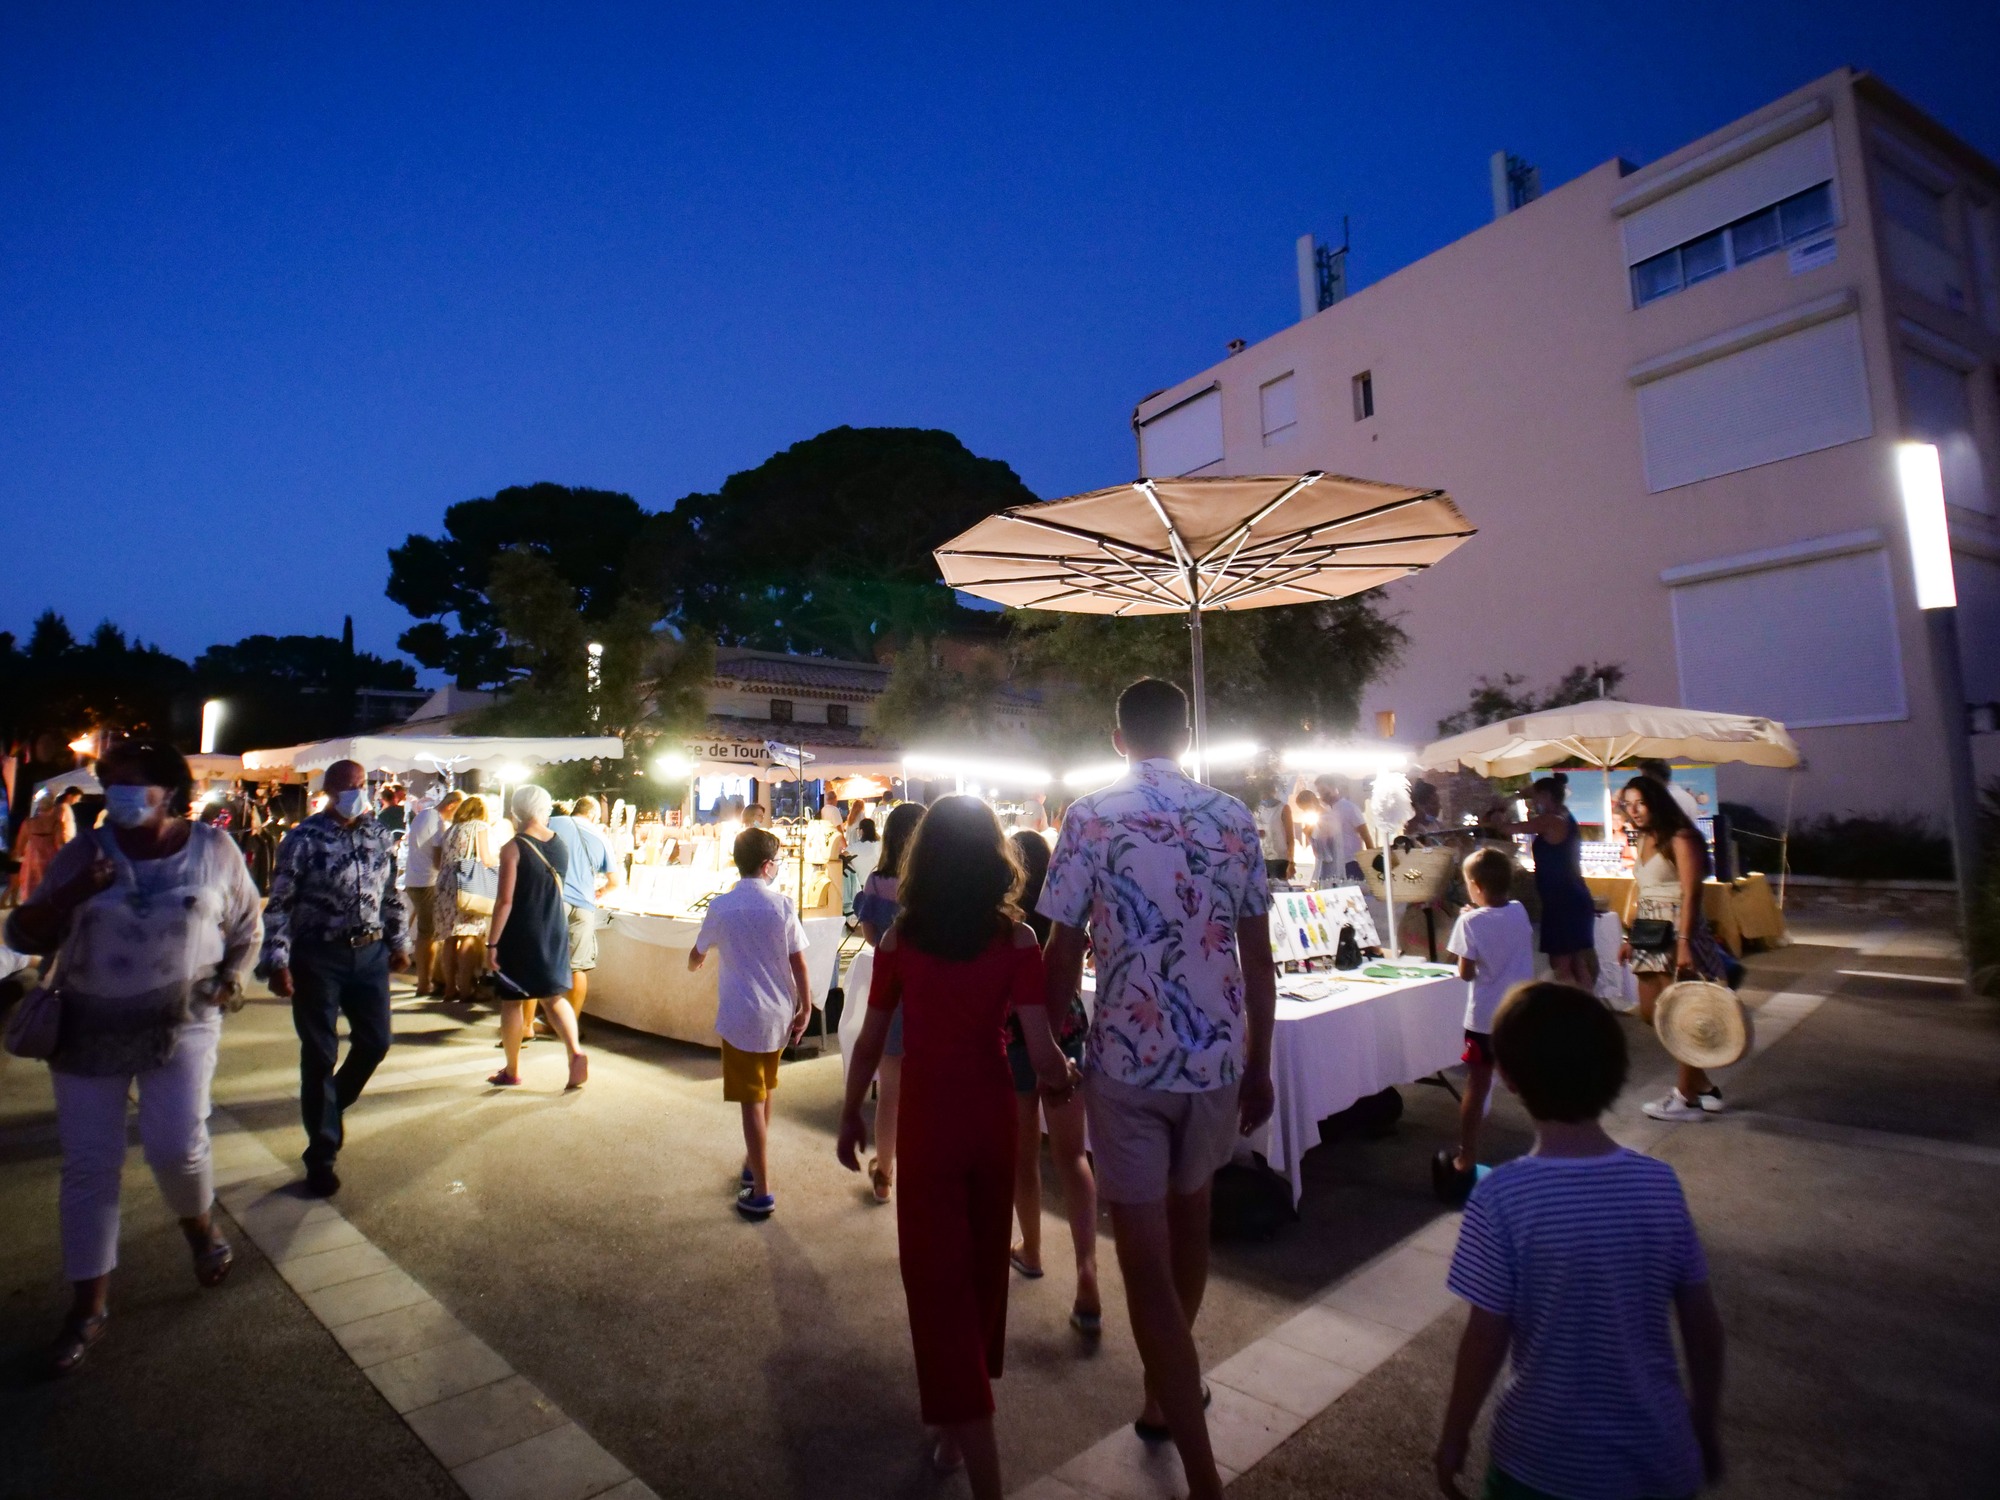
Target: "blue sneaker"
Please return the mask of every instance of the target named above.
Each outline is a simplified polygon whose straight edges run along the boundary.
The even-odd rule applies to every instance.
[[[756,1195],[753,1188],[744,1188],[739,1193],[735,1202],[736,1211],[747,1220],[761,1221],[770,1217],[775,1209],[775,1198],[773,1194]]]

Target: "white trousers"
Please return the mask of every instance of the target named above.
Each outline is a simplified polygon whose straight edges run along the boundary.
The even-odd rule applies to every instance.
[[[52,1070],[61,1153],[60,1218],[65,1277],[73,1283],[108,1274],[117,1264],[120,1186],[126,1153],[127,1103],[136,1077],[139,1127],[143,1152],[170,1210],[179,1218],[196,1217],[210,1208],[213,1200],[213,1172],[207,1120],[220,1031],[220,1015],[184,1025],[168,1060],[158,1068],[141,1073],[89,1078]]]

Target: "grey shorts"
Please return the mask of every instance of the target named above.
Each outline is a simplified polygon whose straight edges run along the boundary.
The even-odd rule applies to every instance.
[[[1201,1092],[1175,1092],[1143,1088],[1114,1081],[1095,1071],[1085,1074],[1084,1093],[1098,1193],[1104,1201],[1131,1205],[1162,1202],[1170,1195],[1191,1195],[1207,1187],[1217,1169],[1232,1159],[1239,1137],[1238,1084]]]
[[[570,967],[573,971],[590,971],[598,965],[597,914],[596,908],[571,904],[567,908]]]
[[[415,935],[418,941],[434,941],[436,937],[436,917],[433,887],[416,887],[405,890],[414,920]]]

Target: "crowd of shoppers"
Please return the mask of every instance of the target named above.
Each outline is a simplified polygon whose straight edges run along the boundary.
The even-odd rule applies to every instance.
[[[865,1094],[879,1080],[870,1195],[893,1201],[922,1412],[940,1471],[963,1467],[976,1500],[1004,1494],[992,1383],[1004,1372],[1009,1275],[1042,1279],[1043,1130],[1075,1254],[1072,1327],[1089,1340],[1103,1331],[1096,1256],[1097,1202],[1106,1203],[1144,1382],[1134,1429],[1144,1442],[1175,1445],[1191,1497],[1221,1495],[1193,1329],[1206,1292],[1213,1175],[1271,1114],[1275,977],[1268,918],[1270,881],[1292,875],[1293,810],[1269,789],[1255,810],[1181,771],[1190,731],[1181,690],[1147,678],[1120,696],[1114,740],[1126,774],[1069,807],[1054,846],[1027,830],[1010,836],[986,802],[959,794],[841,827],[855,919],[877,951],[866,1016],[847,1074],[835,1152],[857,1173],[871,1137]],[[223,830],[189,819],[187,762],[162,746],[126,743],[99,762],[109,825],[59,845],[5,935],[19,951],[58,956],[63,1019],[51,1062],[62,1152],[62,1243],[73,1299],[50,1362],[72,1371],[106,1330],[129,1097],[136,1094],[141,1144],[206,1287],[226,1278],[234,1252],[215,1227],[206,1116],[220,1028],[251,962],[290,1008],[299,1040],[306,1192],[334,1194],[344,1120],[391,1044],[389,975],[414,966],[418,993],[497,1002],[506,1061],[488,1083],[512,1088],[536,1007],[565,1047],[571,1091],[589,1078],[579,1032],[602,895],[622,880],[593,797],[559,815],[544,788],[517,786],[501,823],[478,795],[372,808],[363,766],[342,760],[324,772],[326,803],[284,838],[262,914],[245,858]],[[1544,952],[1558,981],[1533,982],[1532,923],[1512,894],[1513,860],[1486,847],[1463,868],[1472,901],[1448,942],[1469,988],[1461,1140],[1434,1168],[1468,1212],[1450,1284],[1474,1306],[1435,1459],[1439,1486],[1454,1494],[1473,1418],[1506,1359],[1515,1369],[1496,1422],[1487,1494],[1685,1494],[1720,1470],[1715,1435],[1722,1344],[1698,1241],[1671,1171],[1616,1147],[1597,1122],[1625,1078],[1623,1035],[1588,990],[1593,921],[1561,775],[1535,783],[1533,817],[1504,831],[1533,835]],[[710,903],[688,966],[718,955],[724,1098],[741,1106],[745,1153],[735,1208],[753,1221],[776,1210],[767,1142],[782,1050],[802,1036],[812,1005],[798,911],[774,883],[778,839],[746,826],[732,849],[740,881]],[[1646,1015],[1675,976],[1723,977],[1724,963],[1700,911],[1708,848],[1664,780],[1640,775],[1620,795],[1639,853],[1628,946]],[[1495,1074],[1520,1093],[1537,1125],[1536,1157],[1481,1173],[1476,1142]],[[1335,783],[1299,796],[1323,867],[1355,871],[1365,833],[1346,786]],[[1656,1119],[1701,1118],[1722,1106],[1710,1080],[1685,1066]],[[1663,1327],[1678,1315],[1693,1389],[1683,1393]],[[1434,787],[1403,832],[1421,839],[1443,828]],[[1616,1439],[1601,1452],[1562,1440],[1577,1421]],[[1095,1009],[1081,1001],[1085,954],[1095,960]]]

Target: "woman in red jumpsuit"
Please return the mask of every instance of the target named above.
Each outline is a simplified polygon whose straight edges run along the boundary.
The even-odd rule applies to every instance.
[[[990,807],[972,796],[943,797],[926,812],[903,863],[898,921],[879,946],[864,1028],[850,1059],[838,1147],[841,1164],[857,1172],[868,1135],[861,1104],[897,1006],[903,1007],[905,1044],[899,1149],[898,1238],[924,1421],[942,1430],[933,1458],[941,1469],[964,1462],[975,1500],[1000,1500],[1003,1494],[993,1420],[992,1381],[1003,1363],[1016,1128],[1011,1075],[1005,1053],[1007,1016],[1019,1013],[1039,1077],[1054,1094],[1067,1095],[1075,1080],[1047,1025],[1041,952],[1014,904],[1022,879],[1019,862]]]

